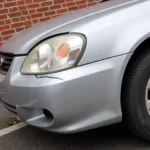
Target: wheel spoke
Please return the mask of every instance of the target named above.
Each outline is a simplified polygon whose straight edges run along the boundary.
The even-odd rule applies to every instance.
[[[149,110],[150,112],[150,101],[148,99],[147,103],[147,107]]]
[[[150,89],[150,78],[147,85],[147,88]]]
[[[150,78],[147,84],[145,96],[146,104],[147,110],[150,116]]]

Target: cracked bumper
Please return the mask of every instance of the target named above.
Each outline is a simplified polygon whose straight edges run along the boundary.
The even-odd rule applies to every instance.
[[[1,99],[3,103],[10,112],[12,107],[16,113],[15,115],[19,117],[22,121],[28,124],[48,130],[61,133],[71,133],[85,130],[106,125],[114,123],[121,121],[121,115],[120,98],[118,82],[122,66],[127,56],[121,56],[114,58],[109,59],[98,62],[57,73],[49,75],[44,76],[20,75],[20,69],[25,57],[23,56],[21,57],[16,57],[13,61],[12,65],[9,72],[6,76],[0,74],[0,85]],[[43,109],[47,110],[52,114],[52,118],[45,118],[43,113]]]

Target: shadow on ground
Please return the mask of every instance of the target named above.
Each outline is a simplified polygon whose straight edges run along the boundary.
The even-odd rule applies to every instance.
[[[81,133],[70,135],[62,135],[49,132],[41,130],[36,128],[30,127],[26,127],[22,129],[10,134],[0,138],[0,149],[5,150],[7,149],[12,150],[46,150],[67,150],[71,149],[80,150],[78,149],[84,150],[82,149],[91,150],[112,150],[110,149],[119,150],[149,150],[150,148],[150,143],[148,143],[136,137],[129,131],[121,125],[117,124],[112,126],[102,128]]]

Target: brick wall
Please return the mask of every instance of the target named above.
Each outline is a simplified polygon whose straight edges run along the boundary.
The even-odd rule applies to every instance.
[[[56,17],[65,13],[90,6],[95,4],[99,2],[99,0],[0,0],[0,44],[1,46],[4,42],[4,41],[11,37],[12,35],[33,25],[46,20]]]

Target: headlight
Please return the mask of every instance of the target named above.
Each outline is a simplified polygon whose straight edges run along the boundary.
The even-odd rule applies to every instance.
[[[85,44],[85,38],[83,35],[77,34],[65,34],[67,35],[62,35],[51,38],[42,42],[33,49],[29,54],[25,60],[21,69],[21,73],[24,74],[41,74],[50,73],[64,69],[70,68],[77,64],[78,60],[80,57],[83,51],[83,48]]]

